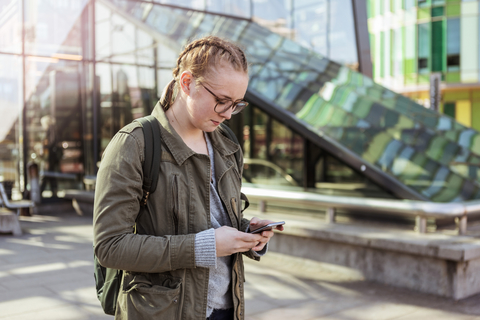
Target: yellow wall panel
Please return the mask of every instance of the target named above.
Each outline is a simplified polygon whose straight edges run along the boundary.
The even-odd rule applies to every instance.
[[[468,127],[471,127],[472,121],[472,114],[471,101],[465,100],[460,100],[456,102],[456,120],[460,123]]]

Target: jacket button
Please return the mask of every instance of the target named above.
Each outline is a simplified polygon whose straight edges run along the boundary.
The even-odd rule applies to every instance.
[[[174,301],[172,302],[177,303],[178,301],[178,299],[174,299]]]
[[[239,287],[242,287],[242,284],[240,282]]]

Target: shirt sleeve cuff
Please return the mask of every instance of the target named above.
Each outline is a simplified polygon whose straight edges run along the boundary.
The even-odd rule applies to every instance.
[[[255,257],[261,257],[263,256],[267,253],[268,249],[268,243],[266,243],[263,249],[259,251],[257,251],[251,250],[251,251]]]
[[[210,229],[200,232],[195,235],[195,262],[197,267],[206,267],[204,268],[216,267],[216,250],[215,233],[215,229],[211,228]]]
[[[256,257],[260,257],[265,255],[267,253],[268,249],[268,243],[266,243],[266,244],[262,250],[258,251],[250,250],[252,254]],[[245,230],[245,231],[247,234],[250,230],[250,226],[249,224]]]

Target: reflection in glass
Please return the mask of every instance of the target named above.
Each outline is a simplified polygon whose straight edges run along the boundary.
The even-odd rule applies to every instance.
[[[86,38],[87,29],[83,27],[84,23],[87,19],[87,6],[88,0],[68,1],[32,0],[25,0],[25,47],[26,53],[75,60],[81,60],[85,55],[81,37]]]
[[[22,25],[21,0],[0,0],[0,51],[6,53],[21,53],[22,47],[22,37],[21,39],[22,31]]]
[[[294,179],[298,185],[303,185],[303,172],[304,142],[303,138],[289,129],[284,125],[276,120],[272,120],[271,135],[271,141],[269,144],[269,152],[268,159],[280,167]]]
[[[6,187],[10,197],[13,190],[17,191],[23,187],[23,179],[20,178],[18,169],[22,169],[21,173],[23,174],[23,166],[20,162],[22,157],[20,153],[22,149],[18,142],[21,135],[21,125],[22,95],[22,77],[18,70],[21,70],[21,58],[16,56],[0,54],[0,85],[0,114],[2,115],[0,119],[0,181],[3,181]]]
[[[85,82],[85,73],[80,63],[72,61],[54,59],[50,61],[42,60],[35,57],[28,57],[26,61],[26,112],[27,116],[26,123],[28,152],[25,156],[26,161],[34,160],[38,163],[42,179],[41,184],[41,190],[44,197],[49,195],[55,197],[59,189],[78,188],[79,182],[77,175],[84,173],[83,158],[83,127],[82,110],[85,106],[81,94],[87,86]]]
[[[103,152],[112,137],[123,127],[135,119],[150,114],[157,101],[157,94],[155,86],[155,72],[153,68],[129,65],[123,65],[98,63],[96,68],[100,89],[100,151]]]
[[[239,17],[243,17],[248,18],[250,17],[250,10],[251,0],[209,0],[205,2],[207,5],[206,10],[210,12],[231,15]]]

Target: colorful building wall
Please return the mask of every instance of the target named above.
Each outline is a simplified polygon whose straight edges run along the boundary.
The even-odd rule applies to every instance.
[[[368,0],[369,30],[371,41],[374,80],[424,105],[429,107],[429,83],[431,73],[441,73],[442,77],[440,111],[454,118],[465,125],[480,131],[480,44],[479,1],[441,0]]]

